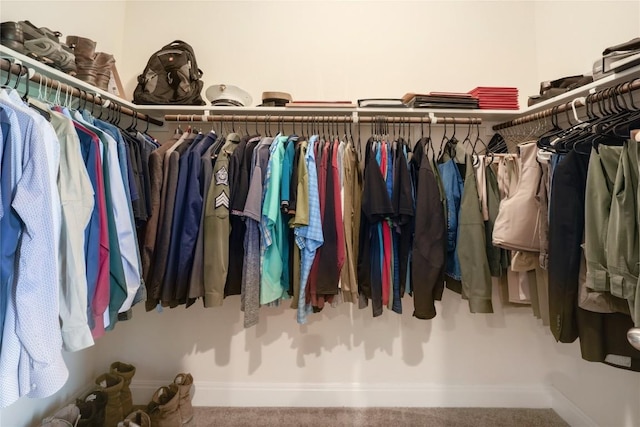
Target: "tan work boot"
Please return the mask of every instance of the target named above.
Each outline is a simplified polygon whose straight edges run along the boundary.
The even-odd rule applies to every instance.
[[[67,46],[71,47],[74,51],[76,59],[76,63],[82,63],[93,62],[95,58],[95,50],[97,43],[90,39],[78,36],[67,36],[66,41]]]
[[[193,411],[190,391],[193,384],[193,376],[189,373],[180,373],[175,377],[174,382],[178,387],[180,396],[179,401],[179,407],[181,418],[183,424],[189,422],[193,416]]]
[[[98,52],[95,59],[94,64],[97,73],[96,86],[104,91],[108,90],[108,85],[111,75],[111,71],[113,66],[115,62],[113,55],[106,53]]]
[[[120,395],[120,399],[121,401],[123,414],[128,414],[133,411],[132,394],[130,390],[130,386],[132,379],[135,374],[136,370],[135,366],[121,362],[113,362],[110,367],[110,374],[122,377],[124,383]]]
[[[119,421],[120,421],[124,418],[121,400],[121,391],[124,384],[123,378],[119,376],[106,373],[96,378],[95,383],[99,386],[101,390],[107,394],[107,404],[105,410],[105,427],[116,427]]]
[[[148,404],[147,411],[151,419],[151,423],[153,427],[178,427],[182,425],[179,407],[179,391],[178,386],[173,383],[168,386],[160,387],[154,394],[150,403]]]
[[[97,86],[97,69],[94,63],[96,56],[95,48],[97,43],[90,39],[77,36],[67,36],[66,42],[74,51],[76,66],[76,78],[94,86]]]

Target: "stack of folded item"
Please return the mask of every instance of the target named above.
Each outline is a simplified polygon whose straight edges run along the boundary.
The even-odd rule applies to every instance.
[[[340,101],[342,100],[332,101],[309,100],[307,101],[291,101],[285,104],[286,107],[299,107],[322,108],[352,108],[358,106],[351,101]]]
[[[595,62],[593,68],[593,79],[597,80],[615,72],[618,72],[640,64],[640,38],[637,37],[627,42],[606,48],[602,54],[602,58]]]
[[[519,109],[518,100],[518,89],[511,87],[477,87],[469,92],[472,96],[477,97],[479,101],[479,109],[514,110]]]
[[[561,78],[551,81],[544,81],[540,83],[540,88],[539,95],[533,95],[528,98],[528,106],[531,106],[543,101],[550,99],[594,81],[591,75],[575,75]]]
[[[471,94],[450,92],[431,92],[427,94],[406,93],[402,98],[404,104],[411,108],[440,108],[463,109],[478,109],[478,99]]]

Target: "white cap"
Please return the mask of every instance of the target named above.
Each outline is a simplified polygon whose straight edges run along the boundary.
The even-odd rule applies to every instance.
[[[252,97],[247,92],[236,86],[225,84],[215,84],[206,89],[205,97],[211,102],[211,105],[224,106],[250,106],[252,103]]]

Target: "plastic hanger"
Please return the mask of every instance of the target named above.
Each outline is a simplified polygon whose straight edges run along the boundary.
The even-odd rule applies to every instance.
[[[9,85],[11,77],[12,72],[11,71],[13,65],[14,59],[12,58],[2,58],[8,60],[9,62],[9,66],[7,72],[7,76],[6,80],[2,86],[0,87],[3,88],[9,88]]]
[[[124,130],[127,132],[132,133],[137,131],[136,129],[138,120],[137,115],[135,112],[132,116],[132,120],[129,127]]]
[[[614,135],[623,138],[629,138],[632,130],[640,128],[640,112],[634,103],[632,94],[629,88],[634,81],[639,80],[639,78],[637,78],[628,83],[627,92],[629,95],[629,104],[624,100],[624,96],[621,93],[621,98],[627,110],[628,114],[613,127],[612,131]],[[630,104],[631,108],[628,108]]]
[[[21,63],[19,64],[20,70],[17,75],[17,77],[15,83],[13,87],[14,90],[17,90],[22,77],[22,74],[24,66]]]

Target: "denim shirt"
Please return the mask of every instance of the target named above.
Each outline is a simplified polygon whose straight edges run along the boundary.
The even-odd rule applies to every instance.
[[[447,249],[446,274],[456,280],[461,280],[461,270],[457,252],[458,230],[458,226],[462,193],[464,184],[458,167],[454,160],[451,159],[437,165],[440,173],[446,196],[447,214]]]

